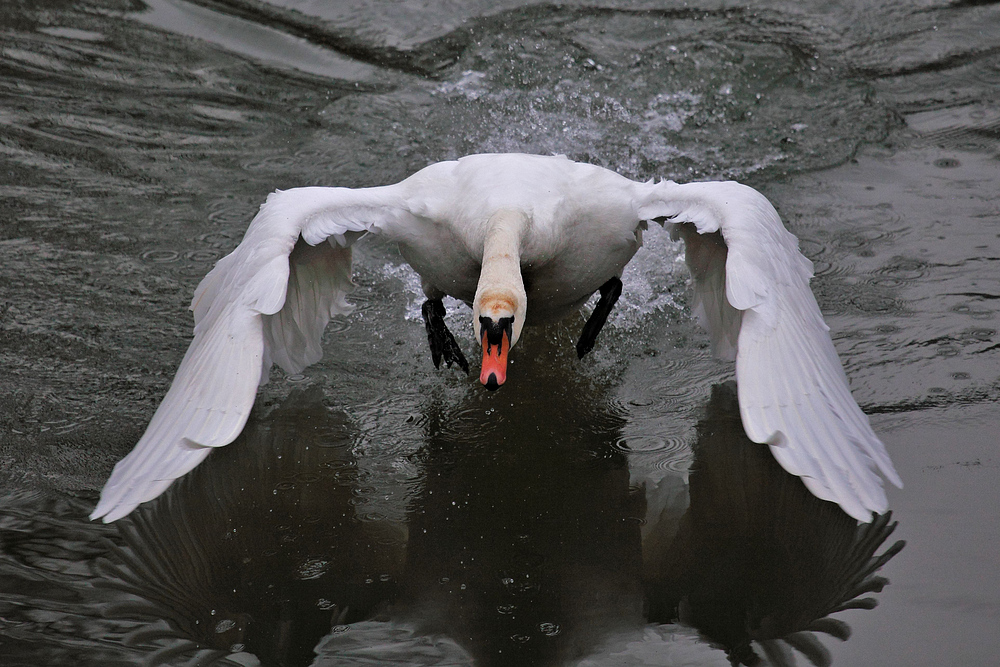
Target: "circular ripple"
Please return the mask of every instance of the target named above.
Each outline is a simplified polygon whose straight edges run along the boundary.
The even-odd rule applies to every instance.
[[[188,260],[196,262],[209,262],[217,260],[221,255],[220,251],[204,249],[188,251],[184,256]]]
[[[211,212],[208,216],[208,221],[214,224],[237,223],[246,223],[250,217],[244,209],[234,206],[230,204],[218,210]]]
[[[870,281],[871,283],[882,287],[895,288],[901,287],[907,284],[908,280],[899,276],[889,275],[873,277]]]
[[[964,340],[967,340],[971,342],[990,342],[997,334],[996,330],[987,328],[973,328],[962,332],[959,337]]]
[[[674,405],[689,402],[692,398],[696,397],[702,392],[702,388],[693,382],[685,383],[684,382],[678,383],[676,380],[672,379],[667,382],[654,386],[652,390],[653,394],[659,398],[661,404],[668,405]]]
[[[544,636],[553,637],[557,636],[561,633],[561,629],[559,625],[555,623],[543,622],[538,625],[538,629]]]
[[[814,271],[814,275],[817,276],[829,275],[835,273],[835,265],[830,262],[813,260]]]
[[[177,261],[180,257],[180,253],[172,250],[152,249],[154,250],[147,250],[141,254],[141,259],[153,263],[168,263]]]
[[[828,249],[825,243],[812,239],[804,238],[799,238],[799,248],[801,253],[812,259],[813,259],[827,252]]]
[[[674,452],[669,456],[663,456],[652,462],[652,469],[661,470],[682,474],[689,471],[693,460],[693,452],[689,450],[682,452]]]
[[[615,447],[621,451],[629,453],[651,453],[666,450],[669,446],[666,440],[660,436],[650,435],[639,435],[622,437],[615,443]]]
[[[858,231],[853,231],[848,233],[838,234],[835,238],[833,242],[836,247],[851,250],[856,250],[867,246],[885,237],[885,234],[875,231],[868,231],[864,232]]]
[[[174,273],[178,275],[190,278],[202,278],[207,272],[206,266],[201,265],[183,265],[174,269]]]
[[[216,248],[227,248],[235,245],[235,235],[228,232],[219,231],[202,234],[194,238],[195,241]]]
[[[904,281],[909,281],[919,279],[925,276],[928,270],[927,263],[919,260],[902,257],[894,257],[892,261],[885,265],[876,269],[873,273],[894,278]]]
[[[876,313],[884,313],[899,310],[899,306],[895,299],[881,294],[870,294],[862,292],[862,293],[851,296],[848,300],[852,305],[863,312]]]

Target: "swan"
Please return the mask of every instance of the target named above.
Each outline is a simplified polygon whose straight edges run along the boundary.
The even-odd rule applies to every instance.
[[[589,352],[622,290],[621,273],[640,246],[648,220],[671,226],[674,237],[684,240],[687,264],[693,276],[694,310],[709,333],[714,354],[734,361],[741,417],[749,439],[766,445],[784,468],[801,479],[814,495],[837,504],[862,523],[889,507],[879,473],[898,486],[902,484],[885,449],[854,399],[809,283],[813,269],[765,196],[737,182],[636,182],[607,169],[557,156],[485,154],[432,164],[396,184],[371,188],[306,187],[274,192],[267,197],[235,251],[220,260],[198,286],[193,297],[194,337],[169,389],[137,445],[115,467],[90,518],[109,522],[123,517],[199,464],[213,448],[227,445],[239,435],[273,363],[294,374],[322,358],[321,336],[332,315],[350,313],[351,247],[363,234],[378,234],[396,243],[405,259],[421,277],[427,299],[422,309],[434,364],[469,366],[445,322],[442,298],[448,294],[471,305],[473,332],[482,346],[481,383],[495,390],[505,382],[508,351],[517,343],[524,325],[556,320],[576,311],[597,291],[601,296],[576,345],[579,357]]]

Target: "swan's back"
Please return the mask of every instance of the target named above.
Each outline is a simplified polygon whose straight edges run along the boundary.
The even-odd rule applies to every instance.
[[[393,234],[407,259],[422,276],[438,283],[455,283],[451,274],[460,254],[473,261],[482,257],[487,221],[499,209],[523,210],[531,222],[521,244],[521,264],[529,290],[529,322],[559,318],[596,290],[610,275],[618,275],[639,247],[635,232],[638,220],[633,203],[634,182],[602,167],[574,162],[562,156],[544,156],[513,154],[484,154],[430,165],[401,183],[411,211],[422,223]],[[460,298],[468,298],[440,284],[439,288]],[[455,252],[454,244],[461,245],[461,252]]]

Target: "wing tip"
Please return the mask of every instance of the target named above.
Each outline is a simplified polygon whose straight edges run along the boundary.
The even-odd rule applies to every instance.
[[[90,521],[100,519],[105,524],[111,523],[129,514],[141,504],[142,500],[135,500],[135,494],[128,493],[134,488],[134,484],[123,491],[108,484],[102,492],[100,500],[89,516]]]
[[[111,523],[126,516],[139,506],[138,504],[130,505],[119,505],[101,509],[100,503],[89,516],[91,521],[99,519],[105,524]]]
[[[215,447],[197,443],[184,436],[179,442],[180,448],[175,448],[181,457],[173,457],[171,461],[157,460],[158,467],[153,471],[136,473],[135,449],[117,464],[101,493],[99,501],[89,516],[90,521],[101,519],[105,524],[113,522],[129,514],[143,503],[159,497],[173,482],[182,477],[199,465]]]
[[[876,437],[876,441],[880,447],[878,451],[880,456],[875,463],[882,475],[897,488],[903,489],[903,482],[901,477],[896,470],[889,455],[880,439]]]

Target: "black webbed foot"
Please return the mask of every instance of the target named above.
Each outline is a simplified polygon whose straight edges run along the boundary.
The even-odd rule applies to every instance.
[[[467,374],[469,371],[469,365],[454,337],[445,324],[444,317],[446,313],[445,308],[441,299],[429,299],[421,306],[434,366],[439,369],[442,358],[449,368],[456,362]]]
[[[599,288],[601,296],[594,310],[585,325],[580,338],[576,346],[578,357],[582,359],[594,346],[597,337],[605,324],[610,313],[622,292],[623,285],[620,279],[616,277],[612,277]]]

